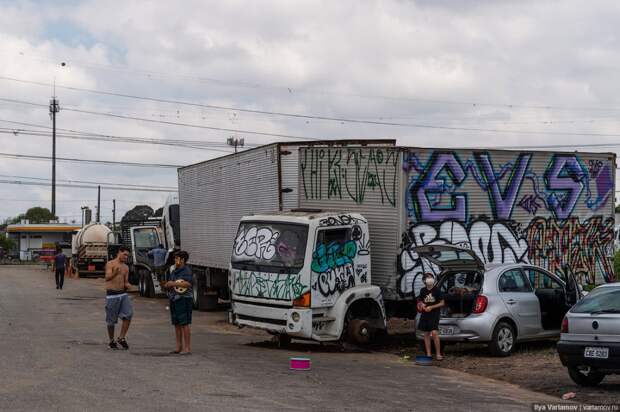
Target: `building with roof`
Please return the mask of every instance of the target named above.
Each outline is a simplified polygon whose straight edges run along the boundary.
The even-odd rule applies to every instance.
[[[81,225],[61,223],[55,223],[35,224],[24,220],[18,224],[8,225],[6,230],[8,238],[14,240],[17,246],[14,254],[19,254],[19,259],[24,261],[33,260],[33,257],[42,256],[54,249],[58,244],[71,245],[72,235],[81,229]]]

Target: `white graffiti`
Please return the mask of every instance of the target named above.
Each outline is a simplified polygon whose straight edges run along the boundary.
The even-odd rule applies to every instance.
[[[250,257],[255,257],[264,260],[269,260],[274,257],[276,250],[275,244],[280,234],[278,231],[275,231],[268,227],[258,227],[255,226],[247,228],[247,230],[241,229],[238,234],[235,240],[233,254],[237,257],[245,256]]]
[[[423,272],[439,273],[439,268],[432,264],[420,258],[413,248],[428,244],[450,244],[473,250],[484,264],[528,262],[528,245],[526,239],[501,222],[491,223],[484,221],[476,221],[467,228],[460,223],[448,221],[438,225],[421,224],[416,226],[412,226],[404,237],[400,258],[401,277],[399,286],[401,294],[406,295],[418,290],[422,285],[422,276]]]

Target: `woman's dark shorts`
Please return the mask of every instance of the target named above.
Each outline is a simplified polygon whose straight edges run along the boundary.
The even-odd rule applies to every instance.
[[[193,299],[189,298],[180,298],[174,301],[170,301],[170,307],[171,323],[174,325],[178,325],[183,326],[191,324],[192,322]]]
[[[421,317],[418,326],[418,330],[426,332],[430,332],[439,328],[440,314],[439,310],[436,310],[436,313],[431,312],[429,313],[425,313],[421,314]]]

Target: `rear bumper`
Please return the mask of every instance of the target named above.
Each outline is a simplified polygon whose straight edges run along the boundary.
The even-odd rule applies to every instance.
[[[246,326],[264,330],[275,333],[287,334],[293,337],[306,338],[311,338],[312,334],[312,309],[290,308],[279,307],[264,305],[256,305],[249,303],[243,303],[233,300],[232,305],[232,311],[235,324],[239,326]],[[297,315],[299,317],[296,322]]]
[[[480,315],[472,314],[465,318],[441,318],[439,323],[440,333],[440,337],[442,341],[451,342],[487,342],[491,339],[492,331],[495,319],[485,313]],[[416,337],[422,340],[424,332],[420,331],[416,329]],[[419,315],[416,321],[416,327],[419,322]],[[452,332],[450,333],[441,333],[443,332]]]
[[[611,373],[620,373],[620,343],[608,342],[582,342],[564,341],[560,340],[557,345],[557,349],[562,363],[565,367],[589,366],[602,372]],[[584,351],[586,347],[604,347],[609,348],[609,359],[604,359],[584,358]]]

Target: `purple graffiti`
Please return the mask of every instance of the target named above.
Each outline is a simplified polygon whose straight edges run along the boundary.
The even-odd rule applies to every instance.
[[[530,214],[535,215],[542,206],[538,202],[538,196],[530,194],[522,197],[518,204],[522,208]]]
[[[597,199],[593,202],[589,202],[588,207],[594,210],[600,209],[606,202],[608,198],[612,193],[614,184],[613,179],[612,173],[609,165],[607,164],[599,171],[596,177]]]
[[[523,153],[519,155],[516,165],[512,167],[512,172],[502,193],[499,183],[501,176],[496,175],[494,168],[491,162],[489,153],[476,153],[475,157],[479,167],[484,176],[488,189],[489,198],[493,205],[492,209],[496,219],[510,219],[517,196],[520,189],[532,155],[527,153]]]
[[[451,219],[461,221],[466,221],[466,215],[467,201],[465,194],[451,194],[450,205],[438,206],[429,199],[429,195],[434,196],[443,194],[449,191],[450,185],[458,186],[464,181],[466,174],[462,166],[453,153],[439,152],[435,152],[431,157],[428,167],[424,171],[416,183],[411,187],[411,194],[414,201],[414,209],[419,220],[427,222],[441,221]],[[448,176],[440,176],[444,169]]]
[[[559,155],[554,157],[552,164],[545,173],[546,186],[552,193],[547,196],[547,203],[552,212],[560,219],[565,219],[570,216],[584,187],[583,179],[587,179],[587,175],[576,157],[571,155]]]

